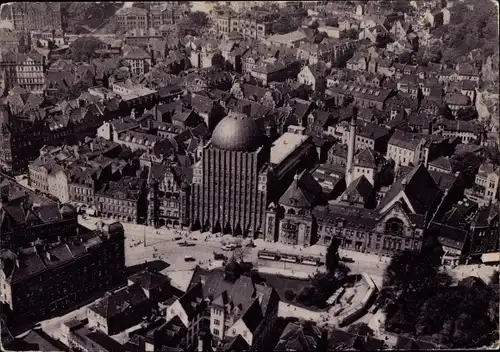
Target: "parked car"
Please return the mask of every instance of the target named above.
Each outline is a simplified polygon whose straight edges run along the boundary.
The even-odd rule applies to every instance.
[[[224,254],[220,253],[218,253],[214,252],[214,260],[226,260],[226,256]]]
[[[231,251],[237,248],[237,245],[233,243],[229,243],[231,244],[224,245],[222,246],[222,250],[227,251]]]
[[[179,237],[175,237],[174,240],[177,241],[182,239],[182,237],[178,236]]]
[[[178,243],[178,245],[184,247],[188,247],[195,246],[195,244],[194,243],[190,243],[186,241]]]
[[[353,263],[355,262],[352,258],[348,257],[341,257],[340,260],[348,263]]]

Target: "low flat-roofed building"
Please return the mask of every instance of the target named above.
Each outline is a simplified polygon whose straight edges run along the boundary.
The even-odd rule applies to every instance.
[[[311,137],[306,135],[302,135],[286,132],[274,142],[271,148],[271,157],[270,159],[271,163],[277,165],[281,163],[295,150],[303,143]]]
[[[284,46],[293,47],[297,46],[300,42],[305,40],[307,39],[307,35],[301,31],[297,30],[292,32],[284,34],[277,34],[273,35],[267,39],[267,42],[272,45],[280,45]]]
[[[299,172],[306,168],[311,167],[318,157],[312,138],[310,136],[299,134],[295,134],[291,132],[286,132],[272,144],[270,152],[270,163],[273,167],[275,178],[277,183],[276,192],[278,198],[286,189],[292,180],[295,172]]]
[[[149,96],[157,94],[157,91],[148,88],[141,85],[134,84],[118,83],[114,83],[112,87],[113,92],[119,94],[123,100],[130,100],[138,98],[143,97]]]
[[[86,322],[76,321],[72,320],[64,323],[62,329],[63,331],[66,330],[67,338],[69,344],[72,349],[91,352],[116,352],[124,350],[121,344],[101,331],[94,328],[89,328],[86,324]]]

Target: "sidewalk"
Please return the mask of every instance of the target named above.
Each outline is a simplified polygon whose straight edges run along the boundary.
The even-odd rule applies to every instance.
[[[295,278],[306,279],[310,278],[313,274],[309,273],[292,270],[274,268],[270,267],[263,267],[259,266],[258,269],[259,272],[269,274],[274,274],[283,276],[289,278]]]
[[[265,249],[271,251],[301,255],[311,255],[324,257],[327,251],[327,246],[315,245],[309,247],[293,246],[286,245],[276,242],[272,243],[266,242],[262,239],[253,240],[259,250]],[[369,253],[365,253],[344,249],[339,249],[339,255],[342,257],[348,257],[356,261],[374,263],[389,263],[390,258]]]

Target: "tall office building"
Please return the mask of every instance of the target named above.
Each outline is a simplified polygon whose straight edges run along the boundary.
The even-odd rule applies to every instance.
[[[216,126],[210,143],[204,148],[202,158],[193,168],[193,173],[191,222],[194,228],[199,228],[213,232],[229,233],[233,235],[253,236],[264,233],[265,214],[267,203],[267,189],[269,172],[270,146],[265,136],[255,121],[243,114],[231,113]]]

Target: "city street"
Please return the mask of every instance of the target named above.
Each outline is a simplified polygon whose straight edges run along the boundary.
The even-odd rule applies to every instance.
[[[147,261],[162,260],[170,265],[165,271],[184,271],[193,269],[197,265],[208,267],[209,261],[213,262],[213,255],[214,251],[230,257],[232,251],[222,251],[220,242],[229,237],[195,231],[190,233],[179,230],[162,228],[158,229],[148,226],[123,223],[126,236],[125,249],[127,266],[143,264]],[[377,255],[367,254],[344,250],[339,250],[340,256],[354,259],[353,263],[343,263],[351,269],[351,273],[357,273],[366,272],[372,277],[378,287],[381,287],[383,274],[389,258],[382,258],[382,263]],[[325,256],[327,247],[317,245],[304,248],[287,246],[279,243],[269,243],[259,239],[254,241],[255,247],[246,249],[246,260],[257,264],[257,252],[263,249],[291,254]],[[266,261],[267,273],[274,268],[281,272],[286,271],[290,275],[305,276],[298,273],[313,274],[317,271],[317,267],[312,267],[287,263]],[[95,229],[97,223],[101,219],[93,217],[83,218],[79,215],[79,223],[90,229]],[[180,237],[182,232],[184,238],[195,246],[188,247],[182,247],[177,244],[176,237]],[[187,262],[183,259],[187,256],[193,256],[197,261]],[[147,241],[144,247],[144,237]],[[112,222],[106,219],[105,223]]]

